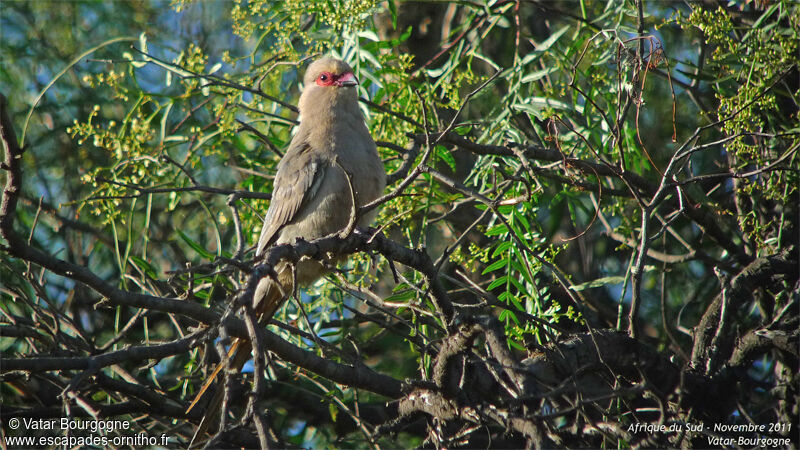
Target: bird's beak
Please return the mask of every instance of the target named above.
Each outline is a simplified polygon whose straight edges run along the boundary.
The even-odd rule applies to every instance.
[[[355,86],[359,84],[357,79],[352,72],[348,72],[341,75],[334,83],[335,85],[340,87]]]

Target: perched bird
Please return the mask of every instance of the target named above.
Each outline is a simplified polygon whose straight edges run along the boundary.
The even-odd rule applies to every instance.
[[[266,214],[256,250],[256,256],[262,256],[271,245],[292,243],[298,238],[311,240],[344,230],[348,225],[354,210],[353,197],[357,206],[362,206],[379,197],[386,185],[385,171],[358,105],[356,86],[358,82],[351,67],[343,61],[327,57],[316,61],[309,66],[304,77],[304,87],[299,101],[300,121],[299,127],[277,169],[271,202]],[[254,309],[262,325],[266,325],[286,298],[282,293],[292,293],[295,276],[299,284],[309,284],[325,273],[325,266],[318,261],[304,260],[298,263],[293,274],[291,267],[284,263],[276,267],[280,287],[271,278],[264,278],[259,283],[254,296]],[[230,366],[238,372],[251,356],[251,345],[247,339],[236,339],[229,350]],[[217,422],[224,390],[219,387],[194,437],[193,442],[204,435],[212,423]],[[224,365],[221,362],[203,385],[186,413],[195,406]],[[358,219],[358,225],[368,225],[374,218],[376,209]]]

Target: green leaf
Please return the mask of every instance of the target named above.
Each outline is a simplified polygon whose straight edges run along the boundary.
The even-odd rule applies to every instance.
[[[570,27],[570,25],[566,25],[554,33],[553,33],[544,41],[540,44],[536,44],[534,41],[534,44],[536,51],[543,52],[548,50]]]
[[[508,277],[504,275],[496,279],[487,287],[487,291],[490,291],[494,289],[499,286],[506,284]]]
[[[559,68],[555,66],[551,66],[551,67],[540,70],[530,73],[529,73],[522,77],[521,82],[524,83],[529,83],[540,79],[551,73],[555,72],[559,70]]]
[[[525,312],[525,307],[521,304],[516,296],[511,295],[508,297],[512,304],[520,311]]]
[[[397,6],[394,0],[388,0],[388,5],[392,20],[392,25],[395,30],[397,27],[397,17],[398,19]]]
[[[207,259],[212,260],[215,256],[199,244],[193,240],[188,236],[180,230],[178,228],[177,232],[182,239],[194,250],[204,258]]]
[[[158,279],[157,273],[154,267],[149,263],[143,259],[135,255],[129,255],[129,259],[143,272],[144,272],[147,277],[154,279]]]
[[[579,105],[574,106],[561,101],[545,97],[531,97],[525,100],[525,103],[517,103],[512,105],[512,108],[535,114],[539,114],[543,110],[547,108],[551,108],[577,112],[581,114],[583,113],[583,106]]]
[[[512,339],[507,339],[508,344],[518,350],[523,352],[527,351],[527,349],[519,343]]]
[[[491,256],[493,258],[497,257],[498,255],[499,254],[505,251],[513,245],[514,244],[510,241],[502,241],[496,248],[493,252]]]
[[[509,275],[508,279],[511,283],[516,288],[519,293],[525,293],[526,291],[525,287],[522,284],[517,278],[510,276]],[[520,309],[524,310],[524,307]]]
[[[576,291],[580,291],[592,288],[601,287],[609,285],[614,285],[619,284],[624,282],[625,277],[621,276],[610,276],[596,279],[588,282],[582,283],[578,285],[570,286],[570,289]]]
[[[395,302],[399,303],[402,302],[406,302],[411,299],[415,297],[416,291],[412,290],[413,289],[409,289],[402,292],[391,295],[385,298],[383,302]]]
[[[443,146],[437,146],[437,155],[445,161],[451,169],[455,172],[456,170],[456,163],[455,159],[451,153],[450,150]]]
[[[160,143],[163,147],[166,137],[166,133],[167,121],[172,108],[175,102],[171,101],[164,109],[162,114],[162,118],[160,124]]]
[[[146,32],[142,32],[139,36],[139,40],[140,50],[145,53],[149,52],[148,51],[147,42]]]
[[[509,317],[517,326],[520,326],[520,322],[512,311],[505,309],[500,313],[499,318],[499,320],[507,322]]]
[[[485,236],[489,237],[494,236],[501,235],[507,233],[508,231],[507,227],[502,223],[499,224],[494,226],[490,228],[485,232]]]
[[[497,261],[496,261],[487,267],[482,273],[482,274],[486,274],[507,266],[509,260],[505,259],[501,259]]]
[[[338,407],[331,400],[328,404],[328,408],[332,421],[335,423],[337,419],[338,411]]]
[[[526,231],[530,231],[531,228],[528,220],[519,208],[515,208],[513,212],[514,217],[517,221],[521,222],[524,227],[525,227]]]
[[[357,36],[360,37],[367,39],[371,41],[378,42],[380,41],[380,39],[376,33],[374,31],[370,30],[362,30],[357,33]]]
[[[533,284],[534,280],[531,278],[533,274],[529,274],[527,268],[527,262],[524,255],[522,251],[513,252],[517,260],[517,262],[520,267],[519,271],[523,278],[527,283]]]

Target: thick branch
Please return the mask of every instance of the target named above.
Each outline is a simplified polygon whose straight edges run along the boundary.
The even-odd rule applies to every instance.
[[[40,357],[18,358],[3,358],[2,371],[12,371],[19,370],[31,372],[96,369],[129,361],[136,361],[149,359],[159,360],[167,357],[186,352],[200,343],[200,337],[205,332],[195,332],[184,338],[171,342],[158,345],[137,346],[93,356],[81,357]]]
[[[785,276],[791,277],[790,284],[794,283],[798,276],[798,268],[797,249],[793,248],[772,256],[758,258],[746,267],[730,281],[729,286],[722,288],[727,290],[728,307],[734,312],[740,307],[752,299],[752,295],[755,290],[766,285],[775,277]],[[722,295],[718,295],[709,306],[695,329],[694,341],[692,355],[692,365],[699,369],[710,356],[709,352],[713,350],[720,353],[718,360],[726,360],[731,353],[734,338],[729,334],[722,339],[718,349],[710,349],[713,337],[720,322]]]

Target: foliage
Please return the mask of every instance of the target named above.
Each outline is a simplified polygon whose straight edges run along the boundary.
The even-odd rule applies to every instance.
[[[37,400],[44,407],[61,412],[60,391],[85,397],[104,412],[122,404],[131,409],[107,415],[134,418],[149,404],[141,429],[171,433],[185,446],[198,418],[183,412],[227,340],[218,319],[238,314],[234,300],[247,287],[255,244],[277,165],[292,136],[304,66],[320,53],[350,61],[360,82],[363,112],[393,182],[376,222],[388,239],[408,250],[424,249],[434,270],[393,263],[385,251],[355,251],[344,265],[288,302],[271,328],[281,339],[326,360],[408,381],[397,405],[387,407],[384,391],[338,380],[296,360],[272,355],[267,368],[268,388],[255,394],[259,412],[232,410],[253,435],[253,423],[264,419],[276,443],[318,447],[539,445],[577,447],[652,445],[711,446],[703,433],[642,436],[626,428],[637,421],[659,423],[796,423],[800,382],[797,364],[797,295],[800,6],[791,2],[708,3],[464,1],[415,3],[367,0],[196,2],[180,0],[167,12],[148,2],[114,3],[135,12],[130,20],[104,2],[15,4],[3,13],[3,78],[15,127],[27,150],[23,160],[24,190],[14,215],[16,233],[53,260],[28,258],[5,233],[0,301],[3,358],[21,368],[4,374],[3,403],[15,415],[34,409],[30,378],[55,385]],[[736,399],[737,404],[703,408],[683,399],[673,384],[665,392],[644,367],[634,376],[609,361],[571,371],[557,382],[606,383],[595,391],[563,385],[525,391],[516,376],[536,377],[532,360],[579,335],[605,329],[625,332],[642,354],[672,355],[674,366],[654,356],[648,363],[697,382],[683,391]],[[191,337],[199,327],[204,331],[189,347],[144,367],[133,361],[92,370],[95,387],[77,378],[80,370],[38,371],[24,365],[38,356],[61,355],[78,358]],[[112,295],[101,286],[204,306],[218,315],[211,321]],[[426,389],[475,416],[407,406]],[[100,278],[91,281],[54,268],[56,258],[87,268]],[[440,313],[436,282],[441,282],[457,313],[453,322]],[[460,395],[449,394],[443,374],[461,363]],[[112,383],[134,380],[157,397],[139,396]],[[466,390],[473,375],[500,386],[494,391]],[[493,346],[494,318],[501,328],[504,351]],[[90,25],[65,29],[59,13]],[[715,383],[764,387],[733,393]],[[502,423],[487,405],[526,425]],[[56,69],[96,45],[58,77]],[[168,34],[182,19],[191,33]],[[21,26],[50,19],[54,29]],[[45,70],[37,75],[29,52]],[[763,283],[742,284],[754,275]]]

